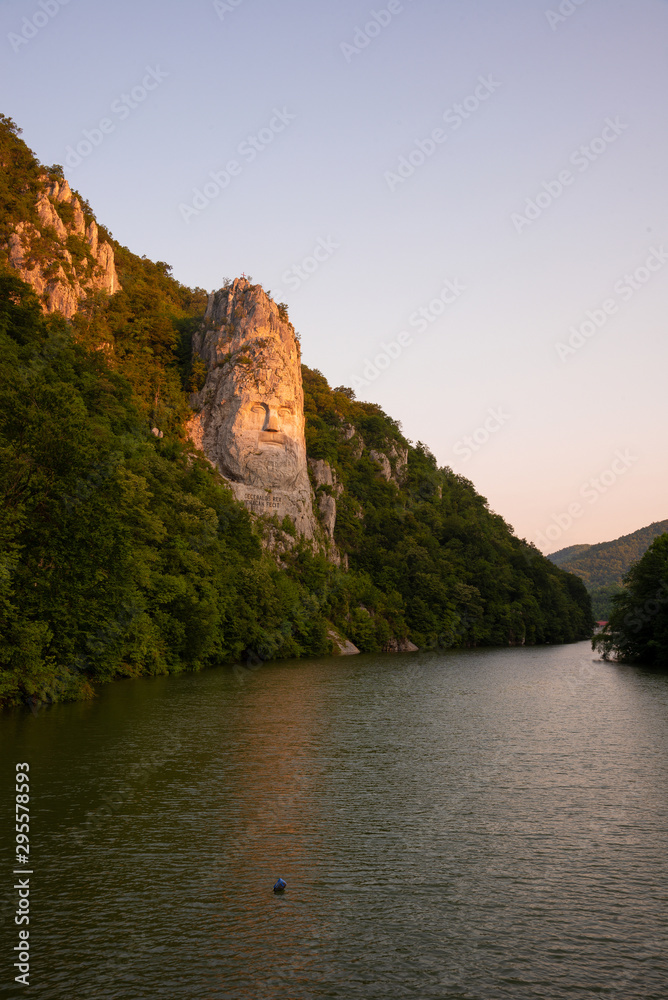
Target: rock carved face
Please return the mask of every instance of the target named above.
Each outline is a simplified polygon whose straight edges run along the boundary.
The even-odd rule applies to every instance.
[[[288,490],[296,488],[300,470],[305,458],[302,454],[304,447],[302,435],[303,419],[301,408],[294,398],[256,393],[241,399],[232,419],[230,429],[234,447],[232,456],[235,476],[241,481],[273,488]]]

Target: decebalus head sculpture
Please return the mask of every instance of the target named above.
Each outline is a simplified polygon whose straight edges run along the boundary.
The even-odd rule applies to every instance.
[[[211,295],[202,329],[194,338],[193,351],[206,365],[206,382],[191,400],[196,412],[188,427],[191,438],[230,483],[237,497],[255,512],[290,516],[300,533],[312,538],[315,526],[306,457],[300,351],[293,327],[261,288],[239,278],[230,286]]]

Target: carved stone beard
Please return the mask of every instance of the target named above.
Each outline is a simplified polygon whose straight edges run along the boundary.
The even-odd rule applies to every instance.
[[[247,481],[254,486],[283,490],[291,492],[299,488],[300,484],[300,467],[299,458],[293,442],[289,442],[286,446],[282,447],[280,453],[278,448],[270,446],[261,446],[258,453],[250,455],[247,462]]]

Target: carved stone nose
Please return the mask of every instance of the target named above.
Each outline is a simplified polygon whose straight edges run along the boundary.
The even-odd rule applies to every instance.
[[[276,432],[279,430],[279,426],[276,414],[272,411],[270,411],[265,430],[270,431]]]

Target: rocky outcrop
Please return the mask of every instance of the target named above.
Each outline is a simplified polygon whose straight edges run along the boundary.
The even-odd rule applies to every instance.
[[[361,652],[352,642],[339,633],[332,627],[328,632],[328,636],[332,640],[333,648],[333,655],[344,656],[353,655],[357,655]]]
[[[202,389],[190,398],[195,414],[187,426],[191,438],[230,483],[235,494],[253,513],[291,519],[299,535],[314,540],[321,534],[313,510],[304,434],[304,417],[300,351],[292,325],[261,288],[239,278],[232,285],[210,295],[203,326],[193,339],[193,354],[206,364],[206,378]]]
[[[39,226],[27,220],[18,222],[4,249],[9,262],[34,290],[40,299],[45,313],[59,312],[70,319],[76,312],[82,299],[91,293],[102,291],[113,294],[121,289],[116,270],[114,251],[107,241],[100,242],[98,228],[93,219],[86,225],[82,204],[72,192],[67,181],[50,181],[43,175],[41,189],[35,205]],[[77,237],[73,244],[67,245],[71,237]]]
[[[337,513],[337,499],[343,493],[344,487],[339,481],[335,472],[326,461],[309,459],[309,465],[316,492],[317,505],[321,521],[327,537],[326,546],[328,558],[338,566],[343,566],[347,571],[349,563],[347,554],[341,554],[334,541]]]
[[[47,196],[45,191],[40,194],[36,205],[37,213],[41,223],[46,226],[51,226],[56,232],[59,238],[64,241],[67,239],[68,232],[65,226],[52,203]]]
[[[309,460],[309,465],[311,469],[316,489],[317,501],[322,523],[329,537],[333,542],[336,522],[337,507],[336,499],[343,491],[343,487],[338,481],[336,474],[331,468],[328,462],[321,460]]]
[[[329,537],[333,540],[337,514],[336,501],[333,496],[322,493],[318,499],[318,505],[323,525]]]
[[[336,479],[335,474],[327,461],[323,460],[309,459],[309,465],[312,472],[316,488],[323,486],[334,487]]]
[[[407,639],[398,639],[394,638],[389,640],[383,647],[383,652],[397,653],[418,652],[420,649]]]
[[[381,472],[384,478],[389,481],[392,477],[392,471],[391,464],[388,457],[384,453],[372,450],[369,453],[372,460],[381,466]]]
[[[350,442],[351,451],[354,459],[358,460],[363,453],[365,446],[364,442],[359,433],[353,425],[344,423],[342,427],[345,442]]]
[[[381,472],[384,478],[388,481],[393,481],[399,484],[403,478],[403,474],[407,466],[408,458],[408,449],[399,447],[394,441],[386,452],[381,452],[372,449],[369,453],[371,458],[381,466]]]
[[[389,449],[388,454],[392,462],[394,476],[393,477],[399,484],[402,480],[408,464],[408,447],[401,447],[394,442]]]

